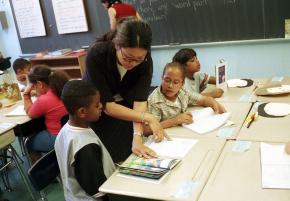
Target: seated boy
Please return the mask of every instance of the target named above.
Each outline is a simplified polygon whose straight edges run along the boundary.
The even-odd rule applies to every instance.
[[[92,85],[84,81],[78,80],[73,80],[66,83],[62,92],[62,100],[69,114],[69,119],[58,135],[55,142],[55,149],[60,170],[64,191],[65,198],[67,201],[78,200],[102,200],[106,198],[105,196],[99,197],[104,194],[98,192],[98,189],[103,182],[112,174],[115,169],[114,164],[107,150],[100,140],[99,138],[89,126],[89,121],[97,121],[101,115],[102,105],[100,101],[100,94]]]
[[[212,107],[215,112],[220,113],[225,112],[225,108],[220,104],[212,97],[203,96],[195,92],[190,93],[183,88],[185,76],[186,73],[184,67],[179,63],[177,62],[167,63],[163,71],[162,80],[161,86],[157,88],[152,92],[148,98],[148,108],[149,112],[155,116],[160,121],[163,128],[167,128],[179,125],[184,123],[189,124],[193,122],[191,113],[186,111],[189,106],[200,105],[198,106]],[[143,132],[148,135],[151,131],[146,125]]]
[[[25,91],[24,90],[28,83],[27,78],[27,76],[31,68],[31,64],[28,60],[21,58],[19,58],[15,60],[13,64],[13,68],[16,75],[16,77],[20,85],[21,85],[20,88],[21,91]]]
[[[174,56],[172,61],[177,62],[184,66],[186,71],[185,86],[186,89],[190,92],[194,92],[200,93],[205,96],[209,96],[214,98],[218,98],[222,96],[223,92],[223,90],[218,88],[212,90],[208,92],[203,92],[203,91],[207,86],[207,84],[216,84],[216,78],[213,76],[209,76],[208,74],[200,72],[200,65],[196,52],[192,49],[186,48],[179,50]]]

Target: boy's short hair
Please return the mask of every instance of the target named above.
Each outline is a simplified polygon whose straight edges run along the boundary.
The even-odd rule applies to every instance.
[[[61,98],[67,110],[70,115],[74,115],[77,110],[82,107],[87,107],[91,104],[92,98],[98,91],[91,83],[81,80],[71,80],[66,83],[62,91]]]
[[[198,55],[196,54],[195,50],[188,48],[183,48],[185,49],[180,49],[174,56],[172,60],[174,61],[172,62],[178,62],[183,65],[185,64],[191,59],[196,56]]]
[[[13,64],[13,68],[15,73],[17,73],[17,70],[20,69],[24,69],[26,66],[31,64],[28,60],[21,58],[19,58],[15,60]]]

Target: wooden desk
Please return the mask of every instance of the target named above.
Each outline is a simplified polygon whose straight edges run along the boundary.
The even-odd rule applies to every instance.
[[[289,132],[290,128],[290,115],[288,115],[288,116],[280,118],[267,118],[262,116],[258,116],[258,119],[251,124],[250,128],[246,128],[246,124],[244,121],[244,123],[237,138],[238,140],[242,140],[266,142],[286,142],[290,140],[290,136]],[[254,105],[250,113],[254,113],[257,109],[255,108],[258,108]]]
[[[0,122],[12,123],[17,124],[23,124],[30,121],[32,119],[26,115],[24,116],[10,116],[8,117],[4,115],[10,112],[18,106],[19,106],[23,105],[23,101],[21,101],[23,100],[19,101],[14,105],[10,107],[6,108],[0,109]]]
[[[290,93],[286,94],[273,96],[257,96],[257,101],[262,102],[286,102],[290,103]],[[285,76],[282,81],[278,82],[273,82],[272,79],[266,79],[268,80],[264,83],[267,84],[278,84],[276,83],[281,84],[290,85],[290,77]]]
[[[66,72],[73,78],[81,78],[85,70],[85,68],[86,52],[82,52],[76,53],[73,52],[69,54],[64,56],[46,56],[48,55],[41,57],[35,57],[31,59],[30,60],[33,66],[34,65],[43,64],[47,65],[54,70],[62,70]]]
[[[99,189],[100,191],[111,194],[115,194],[131,196],[135,197],[152,199],[163,200],[181,200],[173,196],[178,189],[184,182],[189,181],[193,181],[198,183],[194,191],[188,199],[189,200],[197,200],[198,197],[203,188],[204,185],[218,158],[225,143],[225,141],[221,139],[203,139],[198,141],[195,145],[182,160],[180,164],[171,171],[169,175],[163,180],[158,184],[153,183],[134,179],[126,178],[119,176],[117,170]]]
[[[262,189],[261,169],[260,158],[260,143],[256,142],[253,142],[249,150],[243,153],[233,152],[232,149],[234,141],[228,141],[205,187],[200,196],[199,201],[246,201],[290,201],[290,190],[270,189]]]
[[[243,102],[236,102],[238,103],[230,102],[224,102],[226,103],[222,103],[226,109],[226,110],[231,112],[231,119],[229,119],[235,123],[235,125],[229,127],[229,128],[233,128],[232,133],[232,135],[228,137],[225,137],[225,139],[236,139],[237,136],[250,109],[252,104],[251,103]],[[174,127],[166,129],[165,131],[170,135],[174,136],[200,138],[217,138],[218,133],[222,131],[220,131],[222,128],[218,129],[215,130],[206,134],[202,134],[202,135],[198,134],[191,130],[178,126],[179,127]],[[193,109],[199,108],[201,107],[196,107]]]

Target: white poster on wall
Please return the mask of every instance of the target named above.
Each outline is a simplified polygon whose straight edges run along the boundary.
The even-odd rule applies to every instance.
[[[46,34],[43,18],[40,5],[39,0],[12,0],[13,7],[17,25],[19,32],[21,38],[25,38],[41,36],[45,36]]]
[[[83,32],[88,31],[88,27],[85,12],[83,1],[84,0],[52,0],[52,3],[56,21],[57,28],[59,34],[65,34],[70,33]]]

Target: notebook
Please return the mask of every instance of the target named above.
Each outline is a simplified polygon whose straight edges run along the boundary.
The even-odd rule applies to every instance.
[[[224,113],[220,114],[216,114],[212,108],[208,107],[205,108],[197,110],[195,110],[191,112],[193,117],[193,123],[191,124],[183,124],[183,127],[187,128],[199,134],[204,134],[212,131],[222,126],[223,125],[230,119],[231,113],[229,112]]]

